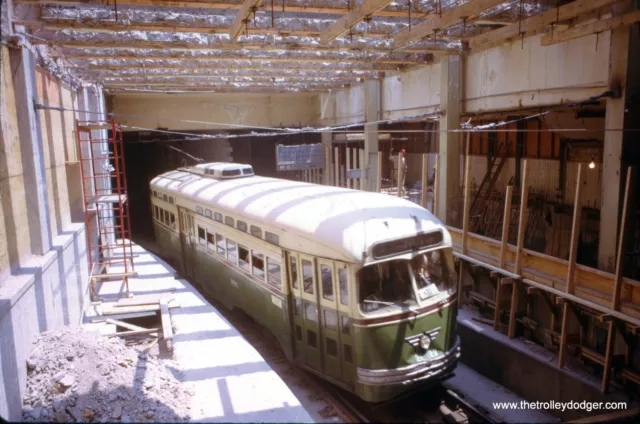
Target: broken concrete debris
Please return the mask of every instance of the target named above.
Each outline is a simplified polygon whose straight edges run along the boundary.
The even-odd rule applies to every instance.
[[[42,333],[35,342],[33,351],[26,362],[27,372],[27,388],[23,403],[23,420],[30,422],[40,421],[63,422],[111,422],[115,421],[156,422],[176,422],[189,420],[188,406],[190,395],[172,373],[177,368],[172,360],[159,358],[153,355],[139,352],[134,348],[125,346],[124,341],[118,338],[108,338],[91,331],[79,328],[64,328],[53,332]]]

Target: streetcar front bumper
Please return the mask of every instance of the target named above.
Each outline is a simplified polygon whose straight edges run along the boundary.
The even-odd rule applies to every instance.
[[[357,376],[358,382],[364,385],[373,386],[406,385],[418,383],[439,377],[443,377],[451,372],[455,367],[460,356],[460,339],[456,337],[455,343],[452,349],[428,360],[414,364],[399,368],[391,369],[371,369],[357,368]]]

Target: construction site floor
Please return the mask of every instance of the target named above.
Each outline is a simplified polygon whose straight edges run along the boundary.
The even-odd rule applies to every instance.
[[[133,244],[136,277],[129,278],[129,290],[133,299],[155,295],[172,297],[171,319],[174,329],[172,358],[179,368],[177,375],[182,384],[194,394],[190,399],[190,421],[223,422],[315,422],[289,388],[252,345],[187,281],[175,277],[175,270],[161,259],[140,246]],[[104,308],[109,308],[109,304],[122,299],[126,295],[123,281],[105,281],[100,284],[99,292]],[[115,265],[110,268],[110,273],[124,272]]]

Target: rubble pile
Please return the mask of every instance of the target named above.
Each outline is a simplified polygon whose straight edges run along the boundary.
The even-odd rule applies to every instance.
[[[194,394],[183,388],[174,375],[176,368],[170,360],[161,359],[126,346],[118,337],[108,338],[97,333],[77,328],[64,328],[57,331],[42,333],[35,342],[35,347],[27,362],[27,386],[23,403],[23,421],[95,422],[172,422],[189,420],[189,397]]]

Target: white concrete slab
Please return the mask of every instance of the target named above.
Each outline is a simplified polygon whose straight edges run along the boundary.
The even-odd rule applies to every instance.
[[[191,400],[191,420],[211,422],[315,422],[294,394],[264,359],[224,317],[193,287],[185,280],[174,278],[174,270],[157,256],[134,244],[135,266],[138,277],[128,279],[130,291],[136,296],[151,294],[172,294],[180,307],[171,309],[171,315],[175,331],[173,340],[174,360],[180,365],[175,376],[195,393]],[[99,295],[115,300],[115,294],[125,291],[120,282],[103,282]],[[111,273],[123,272],[116,266],[112,266]]]

